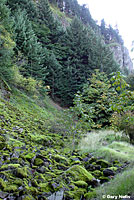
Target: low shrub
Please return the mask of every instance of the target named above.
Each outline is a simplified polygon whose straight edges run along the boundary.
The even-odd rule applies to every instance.
[[[119,131],[122,131],[129,136],[130,142],[130,143],[134,143],[134,113],[131,111],[126,111],[128,112],[120,113],[115,112],[112,117],[111,119],[112,125],[113,128]]]

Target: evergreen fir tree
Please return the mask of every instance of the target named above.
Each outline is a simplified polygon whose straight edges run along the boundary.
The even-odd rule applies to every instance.
[[[50,39],[51,43],[51,49],[53,46],[53,44],[57,43],[59,39],[59,37],[63,34],[63,30],[61,26],[58,22],[58,21],[54,19],[52,12],[50,9],[50,8],[49,4],[47,0],[40,0],[39,5],[38,3],[39,15],[39,19],[40,23],[45,24],[49,29],[50,30],[48,38]]]
[[[37,8],[36,3],[32,0],[18,0],[20,1],[16,0],[7,0],[7,4],[9,7],[10,8],[11,8],[12,13],[16,12],[16,9],[17,11],[20,7],[21,10],[25,10],[29,19],[32,20],[36,20],[37,16]]]
[[[14,41],[12,39],[12,29],[13,21],[11,17],[10,16],[10,11],[6,5],[4,0],[1,0],[0,3],[0,11],[1,15],[0,20],[0,77],[2,80],[11,81],[13,78],[12,63],[13,49],[15,45]]]
[[[40,79],[44,80],[45,78],[45,67],[43,66],[43,62],[45,55],[44,50],[43,50],[41,45],[37,40],[37,38],[34,33],[32,29],[32,26],[26,14],[26,12],[20,9],[15,13],[14,17],[15,23],[14,31],[15,29],[16,48],[17,53],[19,51],[20,51],[25,55],[23,56],[27,57],[28,61],[24,67],[26,72],[24,75],[28,76],[32,76],[38,78],[36,79]]]

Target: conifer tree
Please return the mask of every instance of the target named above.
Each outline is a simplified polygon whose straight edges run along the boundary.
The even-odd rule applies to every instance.
[[[85,27],[79,19],[75,18],[72,22],[69,28],[67,29],[66,34],[61,40],[62,52],[61,50],[62,59],[59,59],[60,64],[61,62],[62,68],[62,74],[60,82],[62,83],[60,87],[59,88],[59,95],[61,92],[61,97],[67,104],[71,104],[73,98],[75,93],[82,88],[83,84],[86,83],[87,79],[88,79],[95,69],[100,69],[99,70],[107,73],[108,74],[119,69],[119,67],[113,58],[113,54],[110,50],[108,46],[103,42],[101,37],[95,33],[91,27]]]
[[[0,77],[2,80],[11,81],[13,78],[12,63],[13,49],[15,45],[14,41],[12,39],[12,29],[13,21],[11,17],[10,16],[10,11],[6,5],[4,0],[1,0],[0,3],[0,14],[1,12],[0,21]]]
[[[45,67],[43,66],[43,62],[45,55],[44,51],[46,51],[45,49],[43,50],[41,45],[37,40],[37,38],[34,33],[32,29],[32,26],[26,14],[26,12],[20,9],[15,13],[14,17],[15,23],[14,31],[15,29],[16,48],[16,52],[21,51],[28,61],[24,67],[26,72],[24,75],[28,76],[32,76],[37,78],[38,79],[43,79],[44,81],[45,75]]]
[[[29,19],[32,20],[36,20],[37,16],[37,8],[36,3],[32,0],[18,0],[20,1],[16,0],[7,0],[7,5],[8,5],[12,12],[12,13],[16,12],[16,10],[20,9],[24,11],[25,10]]]
[[[44,24],[48,27],[50,31],[48,37],[50,39],[51,43],[51,48],[52,48],[54,43],[55,45],[58,41],[61,34],[63,34],[63,32],[62,28],[57,20],[54,19],[52,12],[49,5],[48,0],[40,0],[39,4],[38,5],[39,13],[39,17],[38,15],[40,23]]]
[[[63,67],[61,82],[63,82],[63,84],[61,88],[64,88],[62,92],[62,97],[60,98],[66,98],[67,100],[66,94],[70,95],[70,102],[68,101],[69,105],[72,100],[73,96],[82,86],[82,85],[86,80],[90,73],[90,67],[88,64],[89,43],[89,38],[87,29],[84,27],[79,19],[75,18],[72,22],[70,27],[67,30],[65,37],[62,38],[61,42],[63,55],[61,60],[59,59],[60,62]],[[64,76],[64,82],[62,79]],[[66,93],[64,96],[63,92]]]

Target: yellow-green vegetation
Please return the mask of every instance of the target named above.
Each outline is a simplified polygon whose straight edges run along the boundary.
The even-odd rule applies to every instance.
[[[102,159],[98,159],[85,152],[82,153],[78,150],[73,150],[72,143],[74,136],[71,131],[65,130],[64,119],[66,116],[62,109],[58,110],[49,102],[51,102],[48,97],[39,96],[36,99],[29,94],[29,97],[23,92],[16,89],[12,89],[12,93],[9,101],[5,101],[1,97],[0,102],[0,126],[1,124],[0,135],[1,142],[0,155],[1,160],[0,167],[0,189],[4,192],[11,195],[12,197],[21,196],[29,199],[30,198],[37,199],[38,196],[47,198],[57,192],[64,190],[64,195],[66,199],[80,199],[82,195],[87,199],[95,194],[92,189],[98,185],[97,179],[102,180],[100,182],[109,181],[108,177],[104,176],[103,170],[108,168],[116,172],[118,168],[114,163],[110,163]],[[71,123],[70,126],[72,126],[72,122],[70,119]],[[78,140],[76,136],[75,140]]]
[[[34,120],[38,120],[38,118],[42,118],[48,120],[54,119],[54,111],[57,114],[55,111],[57,110],[49,104],[49,98],[47,97],[40,100],[39,99],[38,97],[34,99],[34,98],[31,97],[26,95],[25,93],[21,92],[18,90],[14,90],[14,91],[13,95],[12,95],[10,100],[13,105],[23,112],[28,115],[33,115]],[[42,109],[43,108],[45,109]]]
[[[121,133],[123,132],[116,132],[112,130],[102,130],[98,131],[92,131],[88,133],[85,137],[83,137],[79,145],[79,147],[82,151],[83,152],[87,152],[85,151],[89,152],[96,151],[98,148],[106,146],[112,142],[114,141],[128,139]]]
[[[95,131],[88,133],[88,135],[82,139],[79,145],[79,149],[80,148],[82,152],[94,152],[94,155],[99,156],[101,156],[108,160],[113,160],[115,159],[123,162],[127,161],[130,162],[134,161],[133,155],[134,153],[134,146],[124,141],[124,142],[120,140],[128,140],[128,138],[123,135],[122,132],[115,132],[112,130],[103,130],[101,131]]]
[[[122,142],[116,142],[116,141],[112,143],[105,147],[103,147],[99,148],[99,149],[96,153],[97,155],[101,155],[101,156],[105,157],[105,159],[111,160],[115,159],[121,161],[125,161],[123,162],[127,161],[130,162],[134,161],[134,156],[133,158],[134,150],[134,146],[129,144],[130,143]]]
[[[90,174],[92,173],[90,173],[85,169],[81,166],[77,165],[75,165],[73,166],[66,171],[66,174],[69,174],[72,178],[74,181],[78,181],[81,180],[87,182],[91,182],[93,179],[94,177]]]
[[[96,156],[100,156],[109,161],[113,161],[114,165],[110,167],[107,166],[107,170],[112,170],[115,174],[118,170],[118,166],[120,168],[122,164],[120,163],[125,163],[124,166],[127,166],[128,164],[133,165],[134,159],[133,154],[134,156],[134,146],[128,143],[129,142],[121,141],[122,140],[129,140],[123,136],[121,132],[116,132],[109,130],[101,130],[103,131],[94,132],[90,132],[87,136],[83,138],[79,146],[80,146],[82,152],[94,152],[95,157]],[[88,199],[93,199],[96,195],[98,200],[104,199],[108,199],[109,195],[113,196],[117,196],[117,199],[120,199],[118,195],[126,195],[130,196],[134,194],[133,191],[134,186],[133,184],[133,180],[134,176],[133,169],[127,169],[121,174],[117,175],[115,179],[111,181],[108,185],[106,183],[104,186],[100,186],[97,190],[96,194],[93,193],[93,195],[89,193],[89,197],[88,198],[88,194],[84,196]],[[100,180],[104,180],[103,173],[102,171],[97,170],[92,173],[96,178],[98,176]],[[93,164],[101,162],[98,160],[94,162],[95,163]],[[102,196],[105,195],[105,198]]]
[[[109,183],[111,184],[105,185],[104,186],[99,188],[97,191],[97,199],[100,200],[104,199],[108,199],[106,195],[117,196],[117,199],[121,199],[119,197],[120,195],[125,196],[125,195],[127,196],[134,195],[134,189],[133,191],[134,185],[134,168],[132,167],[133,168],[129,169],[121,174],[117,175],[114,180],[113,180]],[[104,194],[106,198],[103,198],[103,196]]]
[[[65,23],[67,27],[68,25],[69,27],[70,22],[71,24],[72,19],[73,18],[69,17],[64,13],[59,10],[59,8],[53,5],[50,5],[50,7],[56,19],[59,19],[60,21]],[[64,27],[64,24],[63,25]]]
[[[11,35],[8,33],[4,27],[5,26],[0,25],[0,29],[1,33],[0,39],[2,42],[4,50],[5,49],[13,49],[11,48],[15,47],[15,42],[11,39]]]

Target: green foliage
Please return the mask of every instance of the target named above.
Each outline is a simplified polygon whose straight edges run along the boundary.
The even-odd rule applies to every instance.
[[[113,127],[119,130],[123,130],[129,136],[131,144],[132,143],[134,142],[134,133],[133,135],[134,127],[134,113],[133,115],[134,107],[134,92],[128,90],[128,85],[125,80],[123,76],[118,72],[111,78],[112,84],[116,89],[117,93],[115,101],[114,100],[111,104],[111,109],[115,112],[112,119],[111,119]]]
[[[19,0],[19,3],[18,0],[7,0],[7,4],[11,10],[13,14],[16,10],[22,9],[20,10],[23,10],[24,11],[25,9],[28,16],[28,18],[31,20],[35,20],[36,22],[37,12],[37,7],[34,1],[32,0]]]
[[[102,187],[98,188],[97,192],[97,196],[99,200],[105,199],[106,200],[109,194],[110,197],[110,195],[116,197],[116,196],[119,197],[119,196],[123,198],[124,195],[124,198],[126,194],[126,198],[130,196],[129,194],[133,195],[134,194],[133,191],[134,184],[133,181],[134,176],[134,172],[133,169],[134,171],[133,167],[132,169],[129,169],[121,174],[117,175],[114,180],[111,181],[110,184],[106,184]],[[105,197],[103,196],[105,193]],[[103,197],[105,198],[102,198]]]
[[[49,47],[49,48],[53,48],[53,44],[57,43],[59,39],[59,38],[63,33],[63,31],[62,26],[61,26],[59,21],[55,19],[53,15],[49,5],[48,0],[40,0],[39,3],[38,8],[39,8],[38,12],[39,16],[37,17],[40,19],[38,19],[41,24],[44,24],[48,27],[50,31],[48,36],[49,40],[50,38],[51,44]]]
[[[129,90],[134,91],[134,73],[132,73],[126,77],[126,81],[129,85]]]
[[[104,73],[99,73],[99,71],[97,69],[94,74],[93,73],[91,78],[90,78],[88,83],[84,85],[82,93],[77,93],[74,100],[74,109],[77,113],[78,117],[82,120],[87,121],[88,123],[92,122],[91,125],[92,128],[99,128],[107,126],[110,124],[109,120],[111,116],[110,102],[114,100],[113,99],[114,94],[116,94],[113,87],[112,88],[110,82],[107,77]]]
[[[43,62],[45,58],[46,49],[43,49],[41,45],[38,41],[37,37],[35,35],[30,22],[28,19],[26,12],[19,9],[18,11],[14,13],[15,27],[14,26],[16,45],[16,52],[20,51],[27,59],[24,60],[26,60],[23,67],[25,70],[23,74],[26,76],[31,76],[37,78],[35,79],[40,79],[45,80],[46,71],[45,73],[46,67],[43,66]]]
[[[67,28],[66,33],[62,38],[61,36],[60,45],[61,43],[60,55],[61,56],[57,58],[62,66],[61,73],[61,75],[59,79],[59,87],[57,93],[57,94],[62,100],[65,104],[72,105],[72,99],[74,98],[74,94],[79,90],[81,91],[84,83],[86,83],[88,78],[90,77],[92,72],[96,69],[100,69],[100,71],[107,72],[105,73],[109,74],[114,71],[117,71],[119,66],[117,64],[113,58],[113,54],[110,50],[108,46],[105,45],[102,41],[101,37],[95,33],[91,27],[85,27],[80,20],[75,17],[72,21],[69,27]]]
[[[99,149],[105,145],[106,146],[107,146],[113,142],[116,141],[120,141],[127,140],[127,138],[124,138],[122,132],[115,132],[112,130],[100,130],[98,131],[93,131],[89,132],[85,137],[84,136],[80,142],[79,147],[80,148],[82,152],[95,152]]]
[[[15,43],[12,39],[11,31],[12,27],[13,21],[10,17],[10,11],[6,5],[5,6],[5,1],[1,1],[0,4],[0,14],[1,12],[0,21],[0,79],[8,81],[11,81],[13,79],[12,64],[13,48],[15,47]]]

